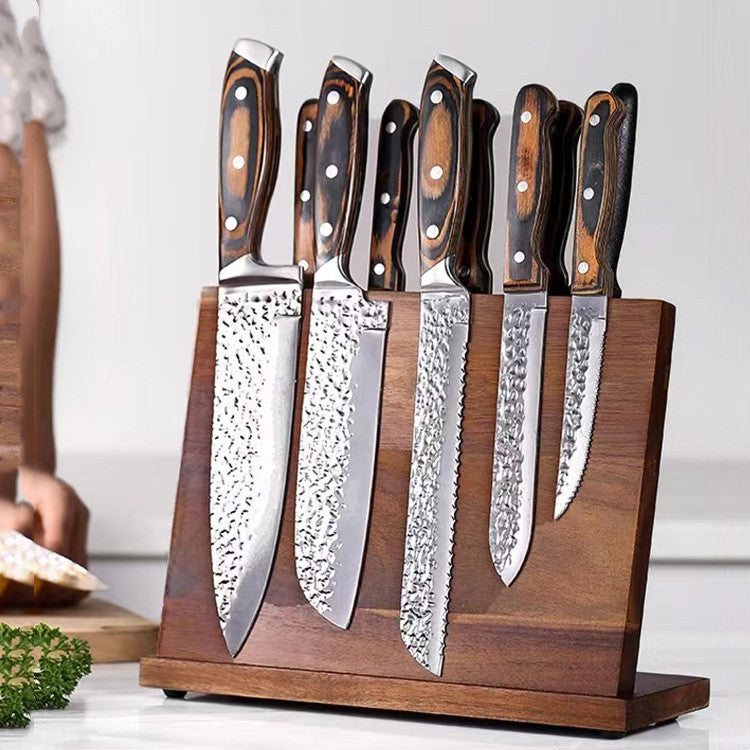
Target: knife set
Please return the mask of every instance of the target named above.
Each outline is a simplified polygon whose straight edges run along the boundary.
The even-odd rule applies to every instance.
[[[367,294],[352,279],[348,266],[363,190],[371,73],[353,60],[335,56],[327,68],[319,99],[304,102],[297,125],[294,265],[269,265],[260,256],[260,240],[279,164],[278,51],[258,41],[240,40],[230,57],[222,96],[219,288],[203,292],[158,656],[142,662],[142,683],[174,691],[193,690],[564,724],[622,732],[699,707],[707,694],[707,680],[635,673],[660,454],[675,308],[661,301],[621,300],[616,271],[628,207],[636,118],[636,90],[626,84],[590,96],[584,111],[535,84],[520,90],[512,116],[503,296],[494,295],[487,255],[493,195],[492,138],[500,117],[492,105],[472,98],[475,72],[453,58],[438,55],[428,70],[419,110],[402,99],[390,103],[381,122]],[[419,294],[405,292],[401,256],[414,170],[416,174],[421,277]],[[569,284],[563,255],[576,196],[573,284]],[[591,715],[591,697],[607,702],[611,715]],[[544,691],[556,700],[528,702],[528,691]],[[642,716],[629,709],[637,698],[648,710]],[[405,696],[397,706],[389,696],[394,688]],[[419,159],[411,163],[415,132]]]

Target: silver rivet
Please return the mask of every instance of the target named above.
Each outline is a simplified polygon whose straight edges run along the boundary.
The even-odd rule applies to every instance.
[[[331,178],[335,178],[338,174],[338,170],[337,166],[333,164],[329,164],[326,168],[325,173],[326,177]]]
[[[298,262],[298,266],[304,271],[307,271],[309,267],[308,261],[304,259],[302,259]]]
[[[527,123],[531,121],[532,117],[531,112],[527,110],[522,113],[520,118],[522,123]]]
[[[338,91],[332,90],[327,95],[327,100],[328,104],[333,105],[337,104],[340,99],[340,95]]]
[[[310,132],[313,128],[313,124],[311,120],[310,119],[306,119],[303,125],[303,128],[304,132]]]
[[[443,169],[438,165],[436,165],[431,168],[430,173],[430,177],[435,180],[437,180],[441,178],[443,174]]]
[[[592,114],[592,115],[589,120],[589,124],[592,126],[596,126],[600,123],[600,118],[598,114]]]
[[[527,191],[528,189],[528,184],[527,182],[522,180],[517,184],[517,188],[518,192],[523,193]]]
[[[333,228],[331,224],[325,221],[320,227],[320,234],[324,237],[328,237],[333,233]]]
[[[237,228],[238,224],[238,220],[233,216],[228,216],[225,220],[224,225],[227,230],[233,231]]]
[[[426,236],[430,239],[434,239],[438,237],[439,233],[439,229],[437,225],[433,224],[427,227],[426,232]]]
[[[248,93],[247,88],[243,86],[240,86],[235,89],[235,98],[241,101],[246,98]]]
[[[514,254],[513,258],[515,262],[519,264],[523,262],[525,259],[525,255],[522,251],[518,251]]]
[[[309,201],[311,197],[311,194],[309,190],[305,189],[303,189],[300,194],[300,198],[301,202],[305,203]]]
[[[396,130],[396,123],[392,121],[390,121],[386,124],[385,129],[388,134],[393,134]]]
[[[238,170],[242,169],[245,165],[245,159],[240,155],[238,155],[233,158],[232,163],[233,167]]]
[[[589,271],[589,265],[586,261],[582,261],[578,264],[577,269],[580,274],[585,274]]]
[[[380,200],[381,204],[386,205],[389,203],[391,198],[389,193],[387,192],[383,192],[380,196]]]
[[[373,267],[373,273],[378,276],[380,276],[384,274],[385,268],[384,264],[380,262],[377,262]]]
[[[430,97],[430,101],[434,104],[438,104],[442,101],[443,97],[443,93],[438,89],[432,91]]]
[[[583,194],[583,198],[586,200],[591,200],[594,196],[594,190],[589,187],[584,189]]]

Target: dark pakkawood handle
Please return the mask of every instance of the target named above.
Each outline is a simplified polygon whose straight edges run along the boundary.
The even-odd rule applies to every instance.
[[[372,75],[355,61],[335,56],[330,62],[324,78],[319,99],[316,130],[315,171],[316,177],[314,195],[315,207],[316,269],[337,256],[343,272],[348,274],[349,256],[360,211],[367,150],[368,102]]]
[[[616,274],[621,249],[627,221],[631,190],[636,131],[638,100],[637,89],[630,83],[618,83],[610,90],[623,103],[624,115],[617,134],[617,174],[616,191],[612,213],[612,223],[608,241],[605,246],[603,256],[606,267],[606,274],[610,277],[608,281],[613,297],[620,297],[622,293]]]
[[[314,211],[315,153],[316,140],[315,135],[315,127],[317,116],[318,102],[315,98],[304,102],[299,111],[296,132],[296,146],[294,195],[294,263],[302,266],[304,283],[306,287],[312,286],[315,263],[315,238],[313,220]]]
[[[548,270],[543,261],[543,242],[552,194],[552,150],[551,139],[552,127],[558,115],[559,105],[554,95],[545,86],[530,84],[521,89],[516,99],[513,116],[509,172],[504,290],[508,292],[521,291],[546,291],[548,284]]]
[[[468,195],[465,218],[457,258],[457,273],[460,281],[471,293],[492,293],[492,274],[488,260],[488,248],[492,222],[494,190],[494,173],[493,140],[500,121],[500,114],[494,106],[485,100],[475,99],[472,105],[472,152]]]
[[[278,71],[283,54],[264,43],[252,40],[240,40],[235,46],[228,63],[223,85],[220,144],[220,179],[219,202],[220,237],[220,269],[247,253],[256,260],[260,260],[259,249],[266,218],[278,171],[281,137],[278,97]]]
[[[380,127],[377,160],[368,288],[375,290],[402,291],[405,287],[405,275],[402,263],[402,252],[411,196],[413,177],[413,145],[418,123],[419,112],[413,104],[401,99],[394,99],[387,106],[383,114]]]
[[[585,109],[578,180],[574,270],[572,289],[573,294],[594,294],[612,296],[612,276],[607,274],[603,256],[605,248],[609,240],[617,179],[617,133],[624,114],[623,105],[617,97],[609,92],[595,92],[587,101]]]
[[[420,265],[422,274],[446,258],[451,272],[455,272],[455,261],[463,225],[468,189],[471,152],[471,122],[472,94],[476,74],[462,63],[446,56],[438,56],[433,62],[426,77],[420,108],[418,173],[419,177],[418,197],[420,243]]]
[[[559,101],[559,113],[552,127],[552,198],[542,248],[542,261],[549,271],[548,284],[548,293],[552,295],[567,295],[570,291],[570,287],[565,259],[565,250],[573,213],[577,170],[577,154],[583,116],[582,109],[575,104],[567,101]]]

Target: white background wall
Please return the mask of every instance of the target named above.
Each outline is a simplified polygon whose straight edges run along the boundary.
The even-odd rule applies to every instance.
[[[44,4],[42,21],[52,59],[70,108],[67,135],[53,153],[64,245],[64,272],[56,399],[57,435],[65,469],[65,456],[145,454],[177,457],[182,433],[199,289],[215,280],[218,104],[226,59],[236,37],[260,37],[286,52],[280,78],[284,132],[281,168],[263,248],[270,260],[283,263],[291,258],[294,124],[299,103],[317,93],[328,58],[337,53],[355,57],[374,72],[370,111],[376,117],[393,96],[418,102],[425,72],[434,53],[446,52],[464,60],[479,72],[475,95],[491,100],[505,117],[511,112],[517,89],[532,80],[546,84],[560,97],[583,103],[592,91],[626,79],[638,86],[641,104],[630,220],[621,263],[621,282],[626,296],[663,298],[679,309],[664,456],[683,465],[699,461],[750,461],[750,366],[747,343],[750,302],[744,288],[750,272],[749,220],[750,4],[741,0],[642,0],[620,3],[597,0],[515,0],[349,1],[233,0],[56,0]],[[501,270],[504,200],[499,197],[490,251],[494,269]],[[498,194],[505,194],[508,136],[507,122],[496,141]],[[95,511],[122,499],[122,481],[109,492],[101,486],[88,500]],[[406,239],[411,287],[415,283],[416,243]],[[85,465],[70,458],[74,481],[87,482]],[[172,492],[152,500],[169,514]],[[363,210],[362,228],[370,230],[370,203]],[[126,491],[139,492],[137,480]]]

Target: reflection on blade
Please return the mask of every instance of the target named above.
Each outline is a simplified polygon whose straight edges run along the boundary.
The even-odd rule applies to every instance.
[[[227,645],[233,656],[238,653],[256,616],[266,588],[275,552],[285,490],[295,384],[297,348],[301,307],[300,288],[295,285],[285,285],[282,289],[220,288],[219,297],[210,484],[210,523],[213,578],[218,615]]]
[[[607,296],[588,296],[573,295],[569,331],[563,423],[554,517],[560,518],[574,498],[584,473],[590,447],[599,388],[606,327]]]

